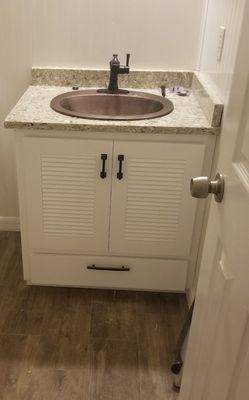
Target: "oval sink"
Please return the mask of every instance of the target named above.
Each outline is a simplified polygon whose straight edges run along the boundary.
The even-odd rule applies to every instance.
[[[96,90],[83,90],[81,91],[75,91],[62,94],[54,98],[51,102],[51,108],[59,113],[71,116],[90,119],[109,120],[138,120],[156,118],[166,115],[172,112],[174,107],[171,101],[159,96],[147,93],[131,91],[127,94],[112,94],[100,93]]]

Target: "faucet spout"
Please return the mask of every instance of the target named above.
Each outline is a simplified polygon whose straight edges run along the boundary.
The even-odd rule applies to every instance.
[[[98,90],[99,93],[120,94],[126,94],[130,92],[126,90],[119,89],[118,84],[118,75],[121,74],[129,74],[130,70],[129,64],[130,54],[127,54],[126,65],[127,66],[121,66],[117,54],[114,54],[112,59],[110,62],[110,77],[108,87],[107,89],[102,89]]]

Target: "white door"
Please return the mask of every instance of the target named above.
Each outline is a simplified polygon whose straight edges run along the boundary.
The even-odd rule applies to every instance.
[[[197,201],[191,199],[189,195],[189,180],[194,173],[201,173],[203,166],[205,144],[174,143],[126,142],[114,142],[113,171],[110,248],[111,252],[116,252],[130,254],[157,256],[178,257],[187,258],[189,254]],[[119,167],[123,168],[120,175],[118,180]]]
[[[28,138],[24,138],[25,172],[27,198],[29,245],[34,250],[65,250],[76,251],[108,251],[109,231],[110,201],[111,183],[112,149],[113,145],[112,141],[84,140],[40,138]],[[106,176],[100,177],[101,172],[106,172]],[[107,160],[103,160],[103,155],[107,156]]]
[[[222,203],[216,203],[213,197],[203,255],[194,314],[185,366],[180,400],[240,400],[249,398],[249,53],[248,49],[249,27],[249,6],[247,2],[232,88],[229,104],[225,114],[223,131],[221,138],[218,171],[225,175],[225,195]]]

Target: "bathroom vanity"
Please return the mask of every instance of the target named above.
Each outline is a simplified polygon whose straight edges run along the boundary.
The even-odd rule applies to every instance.
[[[206,203],[192,198],[189,192],[190,178],[197,175],[211,175],[212,162],[218,126],[213,126],[203,111],[194,93],[184,99],[174,94],[169,95],[175,109],[173,113],[164,117],[142,121],[103,121],[85,120],[59,114],[52,110],[49,105],[52,98],[69,90],[69,87],[36,85],[30,87],[6,120],[5,126],[15,130],[24,272],[24,278],[29,284],[172,291],[184,291],[192,286],[194,277]],[[154,93],[156,89],[146,89]]]

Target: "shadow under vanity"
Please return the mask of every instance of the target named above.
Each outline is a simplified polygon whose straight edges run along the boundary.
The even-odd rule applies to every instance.
[[[135,121],[114,121],[82,119],[56,113],[49,105],[53,98],[66,92],[76,83],[83,88],[99,88],[107,86],[108,71],[33,69],[32,74],[32,84],[6,119],[5,127],[15,129],[15,136],[23,254],[24,278],[28,284],[172,291],[183,292],[193,288],[204,217],[207,203],[191,198],[189,190],[190,179],[197,175],[210,175],[216,139],[219,130],[223,106],[199,75],[192,72],[156,72],[136,71],[121,77],[120,86],[157,95],[161,94],[160,87],[182,86],[190,90],[190,95],[185,97],[179,96],[175,93],[168,93],[167,98],[174,104],[174,112],[159,118]]]

